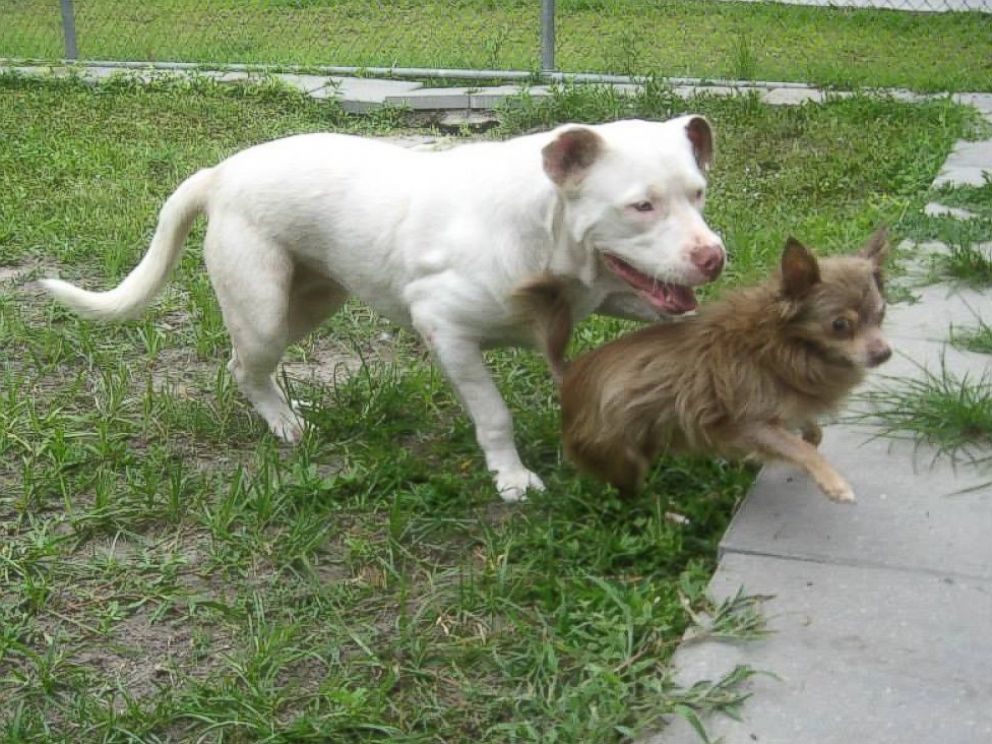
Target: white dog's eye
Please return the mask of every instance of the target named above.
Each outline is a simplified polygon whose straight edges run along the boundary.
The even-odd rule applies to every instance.
[[[702,189],[698,189],[695,193],[695,200],[700,202],[703,198],[704,194],[704,190]]]
[[[646,200],[634,203],[630,206],[636,211],[641,212],[648,212],[653,211],[654,207],[653,203]]]

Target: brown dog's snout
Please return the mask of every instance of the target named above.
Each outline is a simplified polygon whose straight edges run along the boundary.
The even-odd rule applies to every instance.
[[[885,340],[879,339],[875,339],[867,346],[868,366],[873,367],[879,366],[890,358],[892,354],[892,349]]]
[[[712,280],[718,277],[721,272],[724,265],[725,255],[723,247],[718,243],[702,245],[693,248],[690,254],[690,260],[695,267],[703,274],[706,279]]]

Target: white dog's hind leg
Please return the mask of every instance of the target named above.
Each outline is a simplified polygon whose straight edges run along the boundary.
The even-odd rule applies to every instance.
[[[232,343],[232,354],[228,368],[243,393],[251,402],[275,435],[288,442],[295,443],[302,439],[303,429],[298,413],[274,380],[276,368],[290,340],[289,298],[293,269],[290,259],[278,246],[254,233],[247,226],[229,223],[221,225],[211,225],[204,245],[204,257]]]
[[[308,335],[339,309],[348,297],[347,293],[338,283],[296,266],[290,290],[288,311],[289,339],[292,344]]]
[[[544,490],[541,479],[522,464],[513,441],[512,417],[489,373],[478,344],[453,335],[447,335],[435,332],[428,341],[438,362],[450,380],[475,425],[477,441],[484,453],[488,469],[493,473],[497,489],[503,501],[512,502],[524,500],[528,489]]]

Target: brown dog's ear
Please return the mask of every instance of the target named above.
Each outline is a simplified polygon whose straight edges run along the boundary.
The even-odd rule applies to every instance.
[[[714,160],[714,136],[708,120],[701,116],[693,116],[685,126],[686,134],[693,148],[693,153],[698,166],[703,172],[708,172]]]
[[[857,255],[863,258],[870,260],[877,269],[885,260],[888,250],[889,245],[888,243],[887,228],[883,227],[877,230],[859,250]]]
[[[602,138],[589,128],[573,128],[565,131],[558,135],[556,139],[542,149],[543,165],[544,171],[553,182],[561,187],[578,182],[585,174],[602,152],[604,145]]]
[[[819,267],[816,259],[810,250],[794,238],[790,236],[787,241],[782,254],[781,261],[782,290],[784,295],[791,299],[799,299],[806,295],[813,286],[820,281]]]

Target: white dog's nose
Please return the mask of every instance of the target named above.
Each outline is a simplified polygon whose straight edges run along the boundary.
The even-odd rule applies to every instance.
[[[713,280],[721,274],[725,259],[725,253],[723,247],[719,242],[695,246],[690,253],[690,261],[703,275],[707,280]]]

